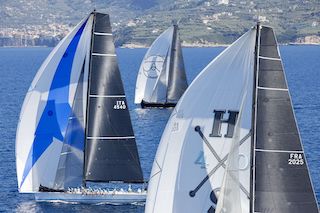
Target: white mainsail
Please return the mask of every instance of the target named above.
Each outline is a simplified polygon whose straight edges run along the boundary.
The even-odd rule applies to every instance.
[[[135,104],[140,104],[144,100],[148,102],[155,102],[164,103],[166,100],[167,87],[168,79],[168,72],[170,60],[172,42],[174,27],[172,26],[162,33],[153,43],[147,52],[141,64],[137,79],[136,89],[135,90]]]
[[[72,114],[72,108],[81,72],[88,69],[86,57],[90,50],[91,32],[93,19],[91,15],[79,23],[53,50],[44,62],[38,71],[29,89],[24,101],[21,112],[16,137],[16,159],[17,175],[19,192],[28,193],[38,191],[40,184],[53,188],[59,161],[64,141],[69,118]],[[81,147],[80,144],[77,148]]]
[[[252,29],[241,37],[226,49],[205,68],[194,80],[180,100],[170,118],[164,132],[155,158],[149,182],[146,206],[146,212],[214,212],[225,172],[226,163],[233,139],[234,128],[244,95],[243,88],[248,91],[243,106],[239,131],[240,142],[239,147],[239,165],[240,199],[243,212],[249,212],[250,171],[251,127],[253,73],[256,32]]]

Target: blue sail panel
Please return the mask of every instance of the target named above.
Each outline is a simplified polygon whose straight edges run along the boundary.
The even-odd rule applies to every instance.
[[[85,21],[72,39],[61,59],[55,73],[51,84],[49,93],[47,103],[40,118],[38,125],[35,132],[35,137],[30,151],[28,155],[21,182],[20,187],[22,186],[26,178],[34,165],[44,152],[50,145],[53,141],[53,138],[56,138],[61,141],[64,141],[64,134],[66,130],[68,119],[71,113],[71,107],[68,101],[69,99],[69,87],[72,68],[74,58],[81,36],[86,25],[87,21]]]

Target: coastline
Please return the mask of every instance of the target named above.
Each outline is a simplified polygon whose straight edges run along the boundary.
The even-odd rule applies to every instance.
[[[231,44],[227,44],[209,43],[197,43],[199,42],[194,43],[190,43],[182,42],[181,44],[182,48],[204,48],[223,47],[227,47]],[[287,43],[279,43],[280,46],[320,46],[320,43],[304,42],[305,43],[299,42],[291,42]],[[117,47],[118,48],[126,48],[131,49],[148,48],[151,46],[149,45],[137,43],[128,43]]]
[[[230,45],[230,44],[207,43],[202,44],[198,43],[186,43],[182,42],[182,45],[181,43],[182,48],[207,48],[222,47],[226,47]],[[116,48],[127,49],[145,49],[150,47],[149,45],[137,43],[129,43],[118,46],[116,46]],[[320,46],[320,43],[315,43],[307,42],[303,43],[295,42],[292,42],[288,43],[283,43],[278,45],[283,46]],[[0,46],[0,48],[52,48],[54,47],[44,46]]]

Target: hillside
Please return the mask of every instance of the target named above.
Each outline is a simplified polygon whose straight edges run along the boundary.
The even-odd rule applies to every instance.
[[[233,41],[251,27],[259,18],[262,23],[273,26],[281,43],[295,42],[306,43],[304,42],[320,43],[320,0],[314,0],[303,1],[297,0],[271,0],[267,1],[261,0],[256,1],[244,0],[179,0],[175,1],[165,0],[86,0],[82,1],[76,0],[21,0],[17,1],[7,0],[1,0],[0,11],[0,46],[9,45],[53,45],[60,39],[78,22],[95,8],[99,11],[110,13],[117,45],[126,45],[131,44],[148,45],[166,28],[170,25],[172,20],[179,20],[181,38],[185,45],[204,45],[227,44]]]

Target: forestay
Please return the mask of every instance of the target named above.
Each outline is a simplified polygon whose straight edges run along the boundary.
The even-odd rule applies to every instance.
[[[255,30],[250,30],[225,50],[204,69],[191,84],[178,103],[168,122],[162,137],[154,162],[149,183],[146,207],[146,212],[214,212],[222,183],[228,155],[234,135],[234,129],[244,95],[243,91],[246,90],[248,95],[244,99],[242,118],[239,124],[239,136],[240,140],[239,151],[239,166],[240,198],[244,213],[249,211],[250,171],[251,128],[253,72],[255,42],[256,34]]]
[[[40,184],[52,188],[60,187],[62,185],[57,183],[56,176],[60,159],[62,150],[68,150],[72,149],[77,158],[81,158],[84,143],[81,140],[76,143],[71,143],[66,135],[67,129],[71,128],[70,123],[70,119],[74,119],[73,124],[77,126],[77,130],[80,135],[84,133],[82,120],[85,119],[85,115],[81,113],[79,114],[74,112],[73,104],[80,76],[87,68],[86,57],[90,49],[92,23],[93,19],[91,15],[78,24],[54,49],[42,65],[36,75],[28,91],[23,104],[18,125],[16,139],[16,159],[18,186],[20,192],[38,192]],[[63,147],[67,142],[70,148]]]

